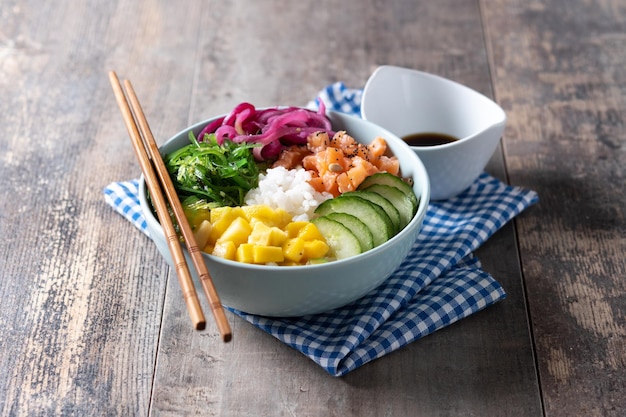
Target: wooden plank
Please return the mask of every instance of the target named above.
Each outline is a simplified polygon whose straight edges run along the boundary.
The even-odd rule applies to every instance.
[[[196,2],[136,2],[44,3],[37,1],[3,2],[0,23],[0,118],[3,132],[0,142],[0,295],[0,415],[147,415],[168,270],[151,243],[104,203],[102,188],[112,181],[138,177],[139,170],[106,75],[111,68],[132,79],[154,121],[155,133],[169,132],[186,123],[193,74],[184,64],[195,56],[197,25]]]
[[[511,181],[537,189],[541,202],[518,220],[521,255],[531,314],[546,415],[551,416],[619,416],[626,410],[626,326],[625,281],[626,225],[624,208],[626,204],[625,170],[626,58],[626,9],[623,0],[594,1],[539,0],[534,2],[486,0],[482,2],[494,59],[495,93],[510,115],[505,144],[507,165]]]
[[[232,316],[234,339],[230,345],[222,345],[213,326],[199,337],[188,328],[176,285],[170,279],[165,302],[163,328],[151,409],[153,415],[196,414],[231,416],[264,415],[329,415],[346,416],[413,415],[418,409],[421,415],[500,415],[523,416],[542,415],[513,230],[511,225],[492,239],[480,253],[486,268],[503,281],[510,297],[499,305],[367,365],[342,378],[333,378],[304,356],[239,319]],[[419,68],[453,78],[491,96],[490,75],[477,3],[466,2],[367,2],[324,1],[291,3],[287,9],[275,3],[241,2],[214,2],[203,10],[196,80],[190,119],[195,122],[230,110],[234,104],[245,100],[260,106],[280,104],[306,104],[323,85],[342,80],[349,86],[360,87],[378,64],[392,64]],[[489,169],[504,178],[502,154],[497,154]],[[237,28],[233,30],[213,30],[217,27]]]

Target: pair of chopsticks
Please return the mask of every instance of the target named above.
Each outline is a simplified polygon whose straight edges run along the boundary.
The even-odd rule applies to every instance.
[[[168,210],[168,204],[174,214],[204,291],[208,299],[211,310],[223,341],[228,342],[233,336],[222,305],[210,275],[186,217],[140,104],[129,80],[125,80],[123,88],[115,72],[110,70],[109,77],[117,102],[129,133],[135,152],[151,196],[160,223],[163,227],[168,245],[175,267],[188,312],[196,330],[204,330],[206,322],[181,245]]]

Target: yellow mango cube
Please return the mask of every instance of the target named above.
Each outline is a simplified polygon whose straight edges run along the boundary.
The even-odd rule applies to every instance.
[[[233,207],[225,206],[221,207],[214,208],[210,210],[210,220],[212,224],[214,224],[222,220],[227,220],[230,224],[236,217],[245,217],[241,207]]]
[[[257,222],[252,225],[252,231],[248,238],[248,243],[260,245],[268,245],[269,243],[271,231],[271,227],[261,222]]]
[[[282,246],[283,244],[287,239],[287,233],[277,227],[272,227],[271,229],[270,227],[269,245],[272,246]]]
[[[284,228],[286,224],[291,221],[291,215],[286,211],[282,209],[275,209],[265,205],[253,205],[249,206],[245,206],[241,207],[245,218],[251,223],[258,221],[262,222],[270,227],[275,226],[275,227]]]
[[[284,261],[284,257],[282,248],[277,246],[253,245],[253,255],[254,263],[263,264],[272,262],[273,263],[278,263]]]
[[[273,214],[273,209],[266,205],[258,204],[260,205],[250,205],[242,207],[243,215],[249,222],[254,218],[270,218]]]
[[[242,243],[246,243],[251,232],[252,228],[248,222],[242,217],[238,217],[233,220],[221,236],[217,239],[216,243],[224,241],[231,241],[237,246],[241,245]]]
[[[235,242],[229,241],[224,241],[216,243],[211,253],[216,256],[226,259],[231,260],[236,260],[237,248],[234,243]]]
[[[302,238],[289,238],[282,246],[284,256],[286,261],[300,262],[304,255],[304,246],[305,242]]]
[[[287,224],[284,229],[287,233],[289,238],[293,238],[297,237],[300,230],[306,225],[310,223],[306,221],[292,221]]]
[[[255,246],[256,245],[245,243],[238,246],[236,251],[236,255],[235,259],[239,262],[250,263],[254,263],[254,255],[253,251]]]
[[[209,238],[209,243],[215,243],[222,235],[235,219],[239,217],[243,217],[243,212],[240,207],[220,207],[211,210],[210,220],[212,225],[212,229]]]
[[[212,228],[212,224],[207,220],[203,220],[197,227],[193,232],[195,240],[199,248],[204,248],[208,244],[210,235]]]
[[[307,259],[312,259],[324,257],[329,251],[329,247],[325,241],[316,239],[315,240],[305,241],[303,249],[304,253],[304,257]]]
[[[318,240],[325,241],[325,239],[321,233],[315,225],[315,224],[307,222],[300,230],[298,233],[298,236],[306,241]]]
[[[270,246],[281,246],[287,238],[287,233],[276,227],[271,227],[259,221],[252,226],[252,231],[248,239],[248,243]]]

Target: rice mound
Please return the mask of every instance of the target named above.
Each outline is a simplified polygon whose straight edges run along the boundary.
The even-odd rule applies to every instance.
[[[245,197],[245,203],[248,205],[255,205],[260,204],[267,205],[273,208],[281,208],[292,214],[294,221],[309,221],[312,217],[314,210],[325,200],[332,198],[330,193],[321,193],[315,190],[308,182],[311,178],[311,173],[302,168],[298,168],[289,170],[283,167],[277,167],[266,170],[265,174],[260,174],[258,187],[248,192]]]

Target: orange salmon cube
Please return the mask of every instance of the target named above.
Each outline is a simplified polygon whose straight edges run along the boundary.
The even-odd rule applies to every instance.
[[[400,166],[398,158],[391,158],[383,155],[379,157],[376,161],[376,165],[379,170],[383,172],[387,172],[394,175],[398,176],[400,171]]]
[[[317,191],[320,192],[324,192],[326,191],[324,183],[322,178],[320,177],[314,177],[308,181],[311,186]]]
[[[328,167],[332,164],[339,164],[343,169],[344,165],[344,161],[345,157],[343,151],[340,149],[330,147],[325,150],[325,158],[326,168],[336,173],[336,171]]]
[[[385,139],[381,137],[377,137],[368,145],[368,149],[372,157],[378,157],[382,155],[386,152],[387,147]]]
[[[349,174],[348,172],[344,172],[337,176],[336,182],[338,190],[340,194],[351,191],[353,191],[357,188],[355,188],[350,180]]]
[[[317,154],[313,155],[309,155],[303,158],[302,163],[303,168],[310,171],[319,172],[318,159],[318,158]]]

